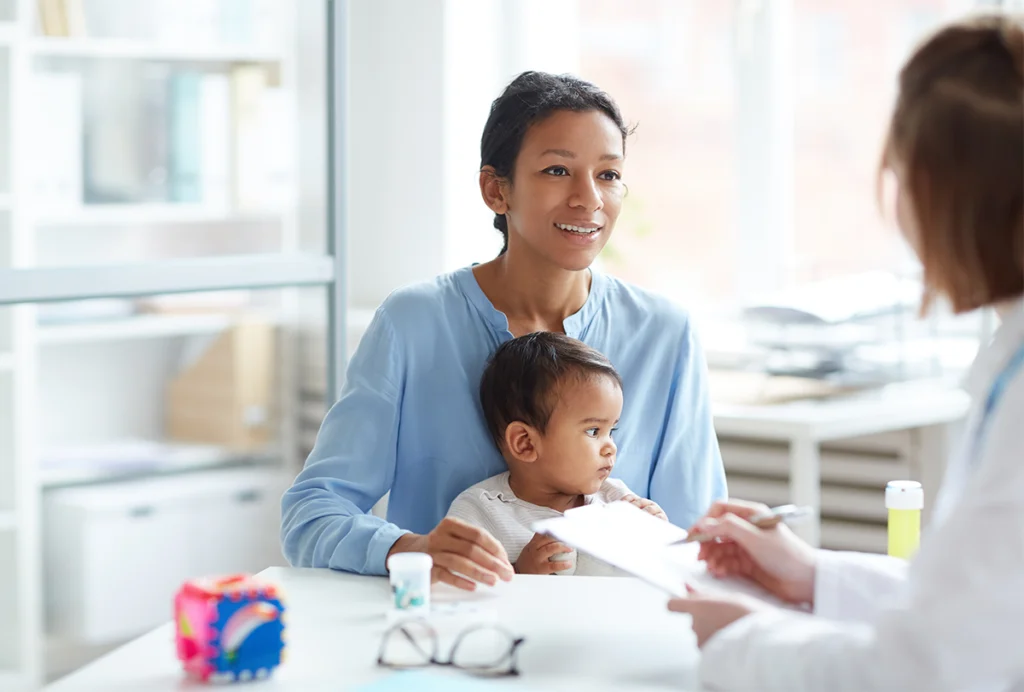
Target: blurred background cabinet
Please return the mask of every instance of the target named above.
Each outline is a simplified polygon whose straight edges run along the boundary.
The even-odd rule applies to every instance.
[[[186,475],[171,478],[136,480],[60,489],[47,493],[44,506],[46,625],[54,640],[96,646],[119,642],[168,620],[169,597],[185,580],[196,575],[244,571],[255,572],[280,561],[279,550],[267,537],[277,535],[276,506],[291,477],[268,468],[206,472],[200,485]]]
[[[206,573],[259,570],[282,562],[278,536],[280,496],[302,461],[298,436],[297,334],[309,326],[322,335],[328,322],[323,286],[176,293],[173,280],[164,294],[0,306],[0,691],[32,689],[169,617],[173,591],[184,578]],[[300,165],[316,173],[315,190],[324,190],[325,106],[324,5],[262,0],[0,0],[0,269],[66,269],[236,257],[262,259],[306,253],[324,255],[326,247],[324,199],[300,198]]]

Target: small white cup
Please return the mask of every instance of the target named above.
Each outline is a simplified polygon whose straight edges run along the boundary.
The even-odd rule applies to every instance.
[[[387,559],[392,595],[392,605],[394,610],[409,615],[428,615],[430,607],[430,595],[432,558],[428,553],[395,553]]]

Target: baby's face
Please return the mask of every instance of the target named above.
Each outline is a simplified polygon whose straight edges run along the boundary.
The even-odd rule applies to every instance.
[[[538,468],[552,487],[565,494],[591,494],[597,492],[604,480],[608,478],[616,459],[617,448],[612,436],[623,406],[622,392],[615,380],[602,376],[566,382],[560,389],[558,399],[543,436],[540,450],[541,458],[537,459]]]

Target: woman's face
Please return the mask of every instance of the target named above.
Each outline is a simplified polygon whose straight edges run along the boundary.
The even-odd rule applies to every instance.
[[[510,252],[523,249],[563,269],[577,271],[589,267],[608,240],[620,211],[625,188],[621,179],[624,160],[622,134],[611,119],[600,111],[577,112],[558,111],[531,126],[525,135],[513,172],[513,184],[504,186]]]

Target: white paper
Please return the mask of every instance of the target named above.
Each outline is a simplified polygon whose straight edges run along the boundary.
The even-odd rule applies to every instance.
[[[567,511],[563,516],[536,522],[531,528],[536,532],[551,535],[567,545],[590,554],[631,574],[676,597],[685,597],[687,584],[700,592],[742,594],[777,607],[798,610],[802,608],[781,601],[753,583],[739,579],[718,579],[707,573],[705,565],[697,560],[699,544],[670,544],[686,537],[687,532],[626,502],[616,502],[603,505],[588,505]]]

